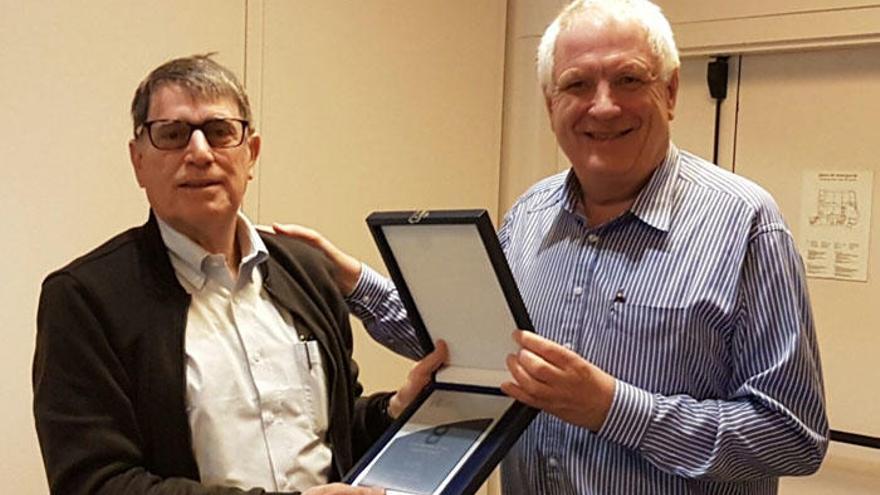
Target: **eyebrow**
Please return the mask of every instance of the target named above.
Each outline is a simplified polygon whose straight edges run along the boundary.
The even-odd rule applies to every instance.
[[[579,75],[583,75],[584,73],[591,74],[597,71],[595,69],[615,71],[626,70],[639,70],[648,72],[652,72],[651,64],[647,62],[630,58],[627,58],[619,61],[613,61],[605,65],[597,64],[586,69],[581,66],[574,66],[566,68],[559,74],[559,78],[569,73],[573,72]]]
[[[209,121],[222,120],[226,120],[230,119],[235,120],[245,120],[243,117],[222,115],[218,115],[210,115],[203,119],[195,120],[196,119],[172,118],[161,118],[149,119],[146,121],[157,121],[178,122],[182,122],[187,123],[193,125],[199,125]]]
[[[565,79],[577,78],[584,77],[591,74],[596,71],[586,71],[579,67],[569,67],[561,72],[556,79],[557,83],[558,82]]]

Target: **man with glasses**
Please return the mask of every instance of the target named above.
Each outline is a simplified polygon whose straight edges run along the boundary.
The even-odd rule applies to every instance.
[[[152,71],[137,89],[131,108],[135,134],[128,147],[138,183],[146,192],[151,209],[147,223],[127,231],[47,277],[42,286],[33,374],[35,420],[51,492],[64,495],[215,494],[290,492],[355,494],[381,491],[327,483],[340,478],[427,381],[445,358],[443,347],[416,366],[399,393],[361,397],[346,304],[336,286],[333,269],[318,252],[299,241],[258,233],[239,209],[262,142],[253,129],[248,98],[233,73],[204,55],[173,60]]]

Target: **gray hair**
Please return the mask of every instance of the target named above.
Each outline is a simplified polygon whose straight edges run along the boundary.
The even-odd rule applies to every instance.
[[[167,84],[176,84],[187,90],[192,96],[213,99],[227,97],[235,100],[242,118],[250,123],[248,127],[252,131],[252,113],[247,95],[242,85],[232,71],[212,59],[213,53],[179,58],[168,61],[150,72],[137,88],[131,106],[131,112],[135,137],[147,119],[151,97],[155,90]]]
[[[586,14],[610,18],[620,21],[633,21],[644,28],[651,51],[659,61],[660,77],[663,81],[668,81],[674,71],[680,67],[680,60],[670,24],[659,7],[647,0],[574,0],[564,8],[552,23],[548,26],[541,39],[537,54],[537,78],[545,95],[550,94],[553,82],[554,59],[556,43],[559,34],[570,27],[578,17]]]

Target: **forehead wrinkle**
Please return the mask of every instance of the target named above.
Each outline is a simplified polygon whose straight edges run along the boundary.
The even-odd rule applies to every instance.
[[[617,31],[613,30],[605,23],[599,30],[604,36],[599,42],[595,37],[587,41],[581,39],[567,40],[563,50],[557,50],[554,56],[554,82],[558,82],[563,76],[572,70],[577,70],[583,73],[593,74],[597,72],[602,73],[609,71],[622,70],[630,67],[645,71],[653,75],[657,73],[659,62],[652,52],[644,33],[627,33],[622,35]],[[583,49],[586,43],[588,49]],[[622,50],[616,47],[626,47]]]
[[[584,35],[588,35],[593,49],[614,49],[622,45],[631,46],[637,46],[646,53],[653,55],[648,33],[645,27],[633,19],[620,19],[603,12],[595,16],[584,15],[588,12],[583,12],[570,19],[561,26],[556,42],[554,55],[558,55],[560,42],[573,36],[582,43]]]
[[[655,73],[653,65],[650,61],[638,55],[634,56],[629,53],[617,53],[601,58],[595,57],[585,52],[584,56],[565,64],[559,64],[560,71],[557,77],[557,81],[570,77],[579,77],[612,74],[627,71],[647,72],[651,74]]]

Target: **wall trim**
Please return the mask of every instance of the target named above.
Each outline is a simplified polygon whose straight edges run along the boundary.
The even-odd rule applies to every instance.
[[[709,55],[777,52],[874,45],[880,43],[880,5],[856,8],[819,11],[786,13],[782,14],[672,23],[682,58]]]

